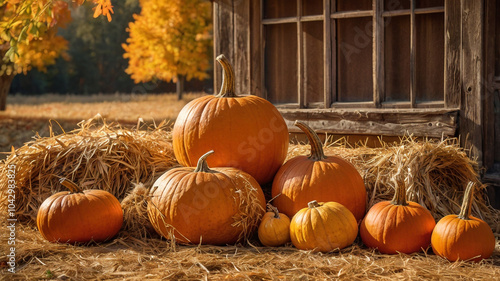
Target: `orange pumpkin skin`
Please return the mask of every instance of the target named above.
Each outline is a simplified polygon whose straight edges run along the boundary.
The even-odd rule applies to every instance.
[[[309,202],[313,200],[338,202],[348,208],[359,222],[362,219],[366,210],[366,200],[367,196],[364,182],[356,168],[350,163],[337,156],[326,156],[323,154],[322,145],[317,135],[308,127],[301,127],[308,135],[311,145],[311,156],[297,156],[287,161],[279,170],[275,177],[272,187],[272,196],[274,197],[280,194],[274,201],[274,205],[282,212],[291,217],[297,212],[303,208],[307,207]],[[296,125],[302,126],[300,122],[296,122]]]
[[[287,155],[289,139],[287,126],[279,111],[267,100],[253,95],[245,96],[235,96],[234,91],[234,82],[232,78],[232,69],[224,57],[221,63],[224,68],[224,84],[220,94],[216,96],[206,96],[193,100],[182,109],[177,118],[173,128],[172,134],[174,153],[179,163],[185,166],[195,166],[199,158],[209,149],[218,152],[208,159],[208,166],[213,167],[235,167],[248,173],[261,184],[271,181],[279,168],[283,163]]]
[[[84,190],[83,192],[73,193],[68,191],[56,193],[45,200],[39,208],[37,216],[37,225],[38,229],[44,238],[51,242],[69,243],[71,244],[79,242],[83,243],[91,241],[101,242],[113,237],[119,232],[123,222],[123,211],[119,202],[111,193],[101,190]]]
[[[274,247],[282,245],[290,241],[290,218],[284,214],[278,212],[276,208],[271,211],[266,213],[262,219],[258,229],[258,236],[261,243],[265,246]]]
[[[395,254],[399,252],[408,254],[420,251],[427,248],[430,245],[431,235],[435,225],[435,221],[430,212],[426,209],[417,203],[409,201],[406,206],[400,205],[395,205],[388,201],[384,201],[376,204],[370,209],[361,223],[360,228],[360,235],[362,240],[365,245],[371,248],[377,248],[381,253],[388,254]]]
[[[154,184],[151,199],[148,205],[148,216],[154,228],[159,234],[168,239],[173,235],[177,241],[184,243],[220,245],[233,244],[240,240],[246,229],[238,221],[246,218],[249,224],[256,227],[265,212],[265,200],[263,192],[257,182],[249,174],[233,168],[220,168],[208,169],[205,159],[208,153],[200,158],[206,168],[200,170],[189,167],[175,168],[168,171],[159,178]]]
[[[451,261],[464,260],[469,260],[477,262],[490,257],[495,248],[495,237],[492,230],[488,224],[482,220],[471,215],[471,208],[474,190],[474,182],[469,182],[465,192],[461,210],[459,215],[448,215],[442,218],[436,225],[431,238],[431,243],[434,253]]]
[[[317,203],[315,200],[308,203],[308,207],[302,209],[292,218],[290,226],[290,235],[292,243],[296,248],[304,250],[311,250],[323,252],[328,252],[337,249],[342,249],[352,244],[356,238],[358,233],[358,226],[355,218],[351,212],[344,206],[336,202]]]
[[[455,215],[449,215],[442,218],[437,224],[432,234],[432,238],[431,242],[434,253],[451,261],[464,260],[470,260],[478,262],[491,256],[495,248],[495,237],[489,225],[481,219],[471,216],[468,220],[464,220]]]

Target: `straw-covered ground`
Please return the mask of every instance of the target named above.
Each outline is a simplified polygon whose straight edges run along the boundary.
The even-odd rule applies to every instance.
[[[77,129],[62,134],[49,129],[48,136],[37,138],[16,149],[0,165],[0,216],[7,219],[7,169],[15,164],[16,194],[15,203],[17,219],[14,246],[8,244],[10,233],[6,219],[1,219],[0,264],[3,280],[35,280],[39,279],[90,280],[130,279],[135,280],[204,280],[318,280],[335,278],[349,280],[384,279],[489,280],[500,279],[500,212],[491,208],[487,202],[483,187],[477,180],[477,164],[467,156],[466,151],[458,146],[456,140],[418,141],[408,137],[395,144],[382,144],[378,149],[361,146],[351,147],[343,141],[328,144],[324,153],[340,155],[355,165],[365,180],[369,207],[382,200],[390,200],[393,195],[392,176],[399,170],[412,180],[407,185],[408,199],[426,206],[437,220],[445,215],[458,212],[467,181],[475,181],[479,187],[475,195],[472,214],[485,220],[492,227],[497,239],[496,249],[492,257],[478,264],[465,262],[449,262],[432,254],[432,250],[412,255],[384,255],[363,246],[359,239],[351,247],[325,254],[300,251],[290,246],[275,248],[262,247],[254,236],[241,246],[187,246],[160,239],[151,228],[145,211],[149,189],[156,178],[168,169],[177,165],[172,152],[168,122],[153,126],[140,123],[129,129],[106,123],[100,115],[79,124]],[[39,205],[49,196],[62,189],[59,183],[59,177],[66,177],[87,188],[96,187],[110,191],[120,200],[124,211],[124,226],[115,239],[102,244],[76,245],[56,244],[45,241],[36,229],[34,222]],[[296,144],[290,147],[288,157],[309,153],[308,145]],[[16,273],[12,274],[7,271],[11,247],[15,247]]]

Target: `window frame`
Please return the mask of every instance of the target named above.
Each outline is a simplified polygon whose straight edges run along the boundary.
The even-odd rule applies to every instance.
[[[276,103],[276,107],[293,109],[308,108],[396,108],[448,108],[446,88],[446,75],[444,79],[442,95],[443,99],[439,101],[417,102],[416,97],[416,32],[415,15],[437,13],[443,13],[445,19],[443,24],[446,25],[446,1],[444,6],[425,8],[416,8],[416,0],[411,0],[410,9],[390,10],[384,12],[384,1],[378,0],[372,0],[372,10],[347,11],[337,12],[330,9],[336,6],[336,0],[323,0],[323,15],[302,16],[302,2],[308,0],[296,0],[297,15],[293,17],[264,19],[264,0],[260,0],[260,16],[259,20],[260,36],[260,65],[265,66],[265,27],[272,24],[297,23],[297,58],[298,62],[297,71],[297,103]],[[337,44],[335,40],[337,19],[360,18],[362,17],[372,17],[373,25],[372,65],[373,95],[372,101],[358,102],[337,102]],[[403,16],[410,16],[410,84],[409,101],[383,101],[385,91],[384,50],[384,19],[388,17]],[[323,78],[323,102],[307,103],[307,98],[303,87],[307,69],[303,69],[303,44],[302,26],[304,22],[323,21],[323,57],[324,61]],[[266,83],[265,67],[261,67],[261,87],[263,97],[268,98]],[[446,40],[445,38],[444,55],[443,67],[446,68]],[[446,35],[446,26],[444,30]]]

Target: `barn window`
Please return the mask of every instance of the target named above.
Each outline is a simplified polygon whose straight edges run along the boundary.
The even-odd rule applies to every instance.
[[[266,97],[275,104],[287,107],[316,108],[327,107],[376,107],[387,108],[444,107],[444,0],[361,0],[357,1],[343,0],[262,0],[262,10],[261,15],[263,80]]]

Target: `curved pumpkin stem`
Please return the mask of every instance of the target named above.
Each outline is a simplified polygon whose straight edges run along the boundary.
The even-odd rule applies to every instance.
[[[404,206],[408,205],[406,198],[406,186],[401,169],[402,168],[398,168],[398,172],[394,175],[392,179],[395,184],[395,193],[393,198],[390,204]]]
[[[216,97],[238,97],[235,93],[235,88],[234,71],[231,64],[227,58],[222,54],[216,58],[216,59],[223,69],[222,82],[221,88],[219,93]]]
[[[71,193],[75,193],[82,192],[82,189],[76,184],[70,180],[69,180],[65,178],[61,178],[60,181],[61,184],[70,190]]]
[[[327,158],[324,153],[323,149],[323,145],[315,131],[311,129],[308,125],[300,121],[296,120],[294,124],[296,126],[300,128],[306,135],[309,141],[311,148],[311,154],[308,158],[317,161]]]
[[[315,200],[314,200],[308,203],[308,206],[310,209],[322,206]]]
[[[213,149],[200,157],[198,161],[196,169],[195,168],[194,172],[204,172],[208,173],[213,172],[208,166],[206,159],[207,157],[214,153]]]
[[[469,220],[470,219],[472,203],[475,186],[475,184],[471,181],[470,181],[467,186],[466,188],[460,213],[459,212],[458,218],[465,220]]]
[[[274,218],[278,219],[280,218],[279,214],[279,210],[274,206],[269,203],[267,203],[267,205],[268,211],[273,212],[274,212]]]

